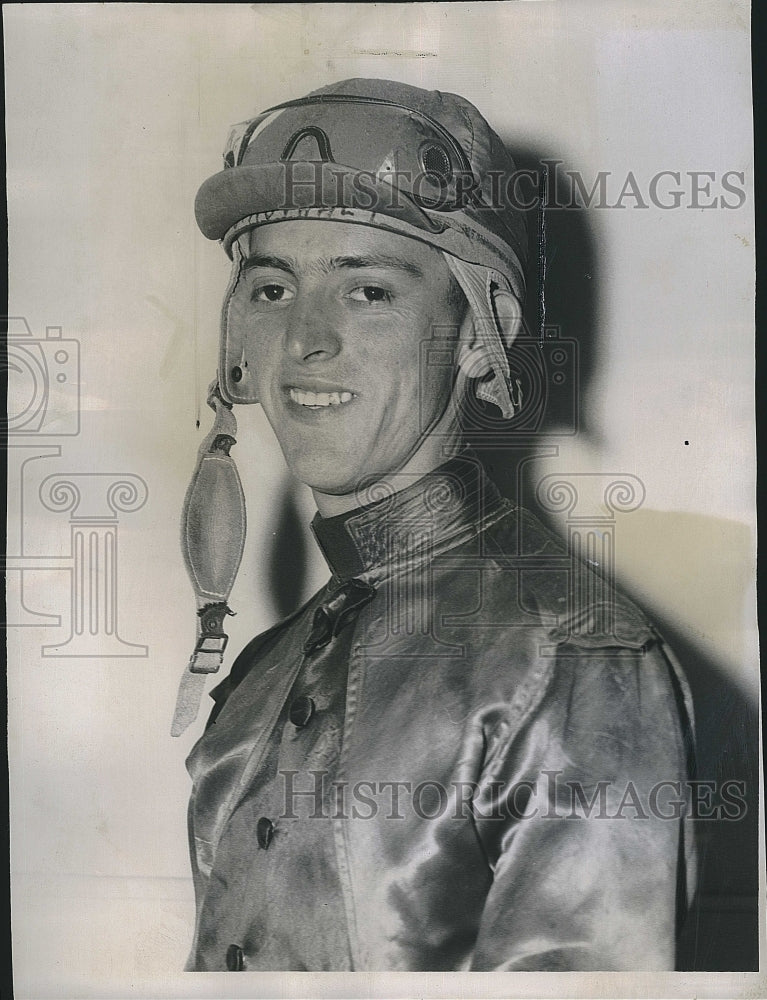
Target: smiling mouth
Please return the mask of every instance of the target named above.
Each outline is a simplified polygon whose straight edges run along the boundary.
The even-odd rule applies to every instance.
[[[344,405],[356,398],[356,394],[348,391],[332,392],[314,392],[292,387],[289,390],[289,397],[295,403],[304,407],[316,410]]]

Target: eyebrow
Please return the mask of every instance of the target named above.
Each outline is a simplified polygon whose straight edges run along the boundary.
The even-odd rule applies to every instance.
[[[423,271],[413,263],[393,255],[383,253],[371,255],[337,256],[332,258],[318,260],[311,265],[310,270],[317,270],[326,274],[337,269],[387,268],[397,270],[419,279],[424,277]],[[291,257],[282,257],[269,254],[253,254],[244,261],[242,269],[259,268],[279,269],[295,276],[300,269],[296,259]]]
[[[344,256],[332,258],[329,262],[331,269],[336,268],[362,269],[367,268],[387,268],[402,271],[414,277],[419,279],[424,277],[423,271],[413,263],[393,255],[382,253],[382,254],[354,256]]]

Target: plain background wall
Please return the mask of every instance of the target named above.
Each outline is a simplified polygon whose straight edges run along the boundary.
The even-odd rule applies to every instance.
[[[475,103],[511,147],[562,160],[589,181],[606,169],[621,181],[631,169],[643,190],[659,170],[715,172],[714,195],[724,171],[745,171],[748,197],[738,210],[691,208],[688,179],[683,207],[583,211],[577,224],[587,233],[592,263],[570,258],[567,240],[556,246],[558,274],[589,286],[591,363],[581,400],[582,433],[556,439],[557,453],[538,459],[534,473],[633,473],[647,490],[642,509],[618,518],[616,560],[619,578],[678,638],[693,674],[698,662],[728,690],[733,712],[755,712],[758,671],[754,603],[753,226],[748,8],[744,3],[558,3],[362,5],[6,5],[5,12],[11,315],[25,317],[37,339],[52,325],[81,343],[81,432],[55,440],[62,452],[27,464],[23,484],[10,482],[9,524],[24,529],[25,557],[68,553],[69,517],[42,508],[38,485],[50,473],[133,473],[146,481],[149,500],[119,523],[119,631],[124,640],[149,646],[147,657],[43,658],[41,648],[69,635],[69,570],[26,571],[23,600],[30,610],[62,616],[62,626],[14,628],[8,633],[15,957],[18,996],[235,995],[233,983],[180,977],[193,921],[185,827],[188,781],[183,764],[207,713],[178,741],[168,737],[177,683],[194,641],[194,606],[178,545],[179,512],[199,443],[211,424],[204,391],[215,370],[218,311],[229,268],[222,252],[198,233],[191,210],[197,188],[218,166],[229,124],[336,79],[374,75],[459,93]],[[229,619],[233,651],[276,619],[280,606],[272,584],[275,544],[287,535],[302,567],[281,602],[312,592],[327,573],[305,529],[314,509],[307,491],[293,486],[260,407],[240,408],[237,456],[247,495],[251,532]],[[642,989],[630,976],[621,989]],[[552,988],[536,979],[537,996]]]

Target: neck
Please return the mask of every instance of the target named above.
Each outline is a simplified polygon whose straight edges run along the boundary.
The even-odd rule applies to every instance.
[[[392,495],[381,495],[384,490],[374,490],[372,496],[359,499],[356,509],[323,518],[318,512],[311,524],[312,531],[336,582],[353,580],[377,586],[387,579],[417,569],[448,550],[470,539],[508,513],[511,508],[485,474],[480,462],[470,449],[466,450],[424,475],[412,474],[398,480],[399,489]]]
[[[426,475],[462,451],[464,447],[458,428],[454,428],[454,432],[444,436],[432,434],[423,440],[419,446],[401,466],[367,486],[365,491],[372,496],[378,494],[383,496],[402,490],[412,482],[412,477]],[[346,494],[327,494],[316,490],[312,490],[319,514],[323,519],[345,513],[360,506],[360,493],[356,490]]]

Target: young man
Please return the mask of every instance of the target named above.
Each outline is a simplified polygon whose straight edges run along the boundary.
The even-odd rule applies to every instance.
[[[216,709],[187,763],[195,785],[190,806],[190,839],[198,910],[189,970],[673,970],[676,928],[693,892],[693,847],[684,816],[689,720],[685,685],[661,639],[639,610],[600,581],[530,515],[501,497],[461,438],[461,406],[477,397],[509,417],[524,403],[508,365],[521,324],[526,246],[524,216],[509,199],[514,164],[477,109],[460,98],[380,80],[349,80],[267,112],[233,131],[222,172],[206,181],[197,198],[197,219],[205,236],[221,240],[234,263],[224,307],[216,425],[205,446],[186,502],[186,551],[200,601],[200,642],[181,690],[179,727],[191,716],[194,686],[220,659],[227,599],[242,547],[244,506],[228,451],[234,439],[232,403],[261,402],[294,475],[312,489],[319,510],[312,527],[332,574],[329,583],[300,610],[248,644],[214,695]]]

